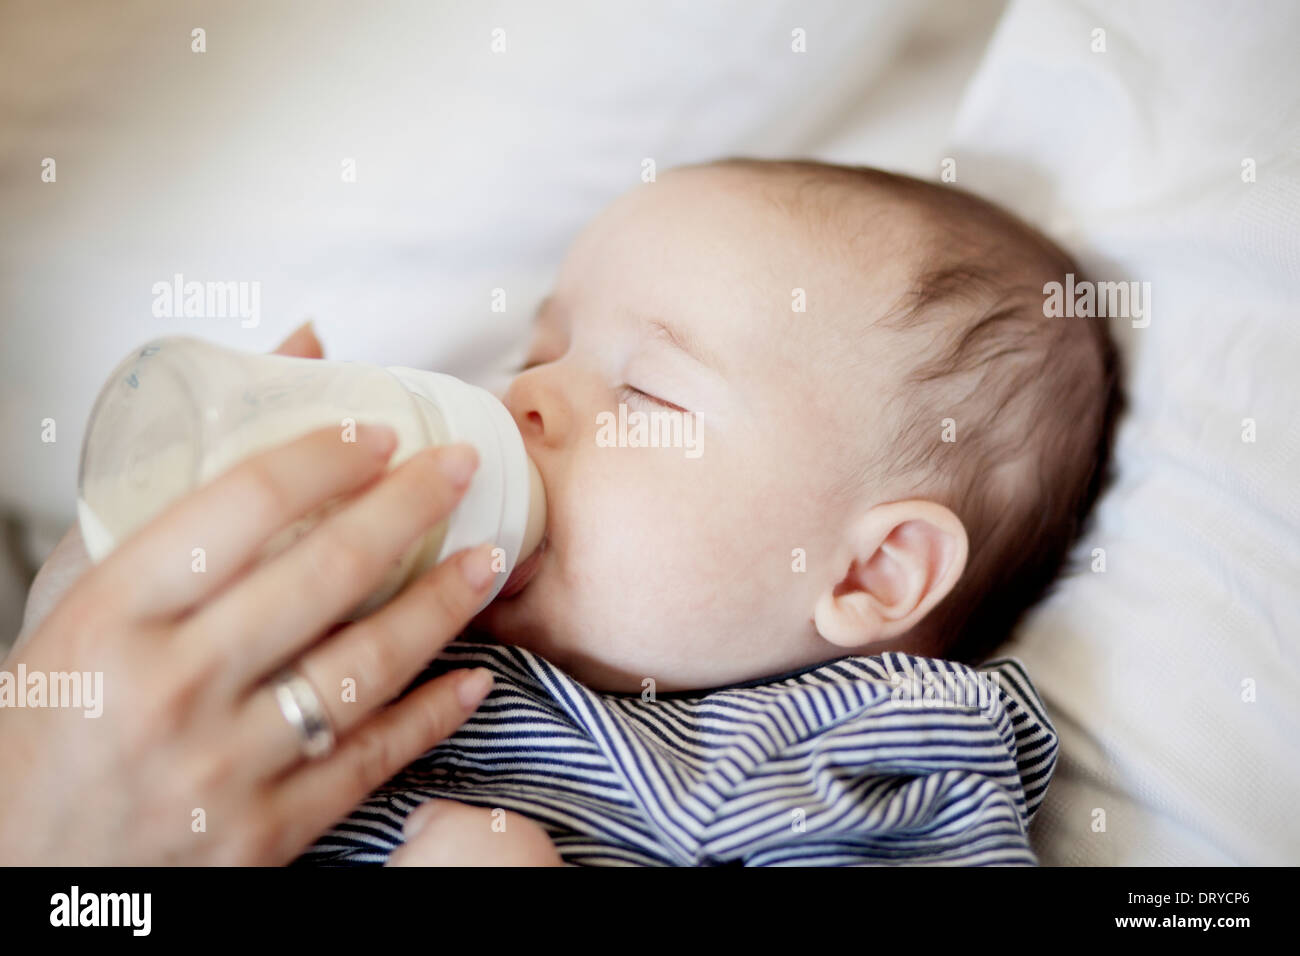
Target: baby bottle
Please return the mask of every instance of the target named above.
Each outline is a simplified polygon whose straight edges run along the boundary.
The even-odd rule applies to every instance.
[[[383,424],[394,428],[399,441],[388,465],[390,469],[429,445],[467,442],[476,448],[480,464],[456,510],[413,545],[375,591],[346,617],[359,618],[385,603],[409,581],[453,552],[491,540],[500,550],[501,570],[483,604],[495,598],[511,573],[538,545],[545,527],[545,501],[541,480],[511,414],[491,393],[444,374],[408,368],[247,353],[186,337],[165,337],[135,350],[118,365],[99,394],[88,422],[80,459],[77,510],[87,554],[96,562],[168,504],[251,455],[321,427],[337,427],[344,442],[357,424]],[[264,548],[262,559],[285,548],[342,503],[338,498],[277,534]]]

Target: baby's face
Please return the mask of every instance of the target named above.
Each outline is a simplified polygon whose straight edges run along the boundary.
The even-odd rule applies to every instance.
[[[864,346],[862,329],[874,302],[903,278],[903,268],[884,255],[866,270],[821,244],[804,219],[774,204],[744,173],[713,169],[676,170],[623,196],[588,226],[573,246],[538,317],[526,367],[504,396],[546,485],[549,508],[548,538],[536,573],[520,594],[494,602],[476,621],[501,641],[533,650],[596,689],[638,691],[649,677],[659,690],[701,689],[777,673],[846,653],[821,639],[810,622],[817,597],[839,579],[851,559],[838,552],[840,524],[864,495],[835,493],[867,458],[878,425],[871,412],[885,398],[887,361]],[[631,426],[642,413],[684,414],[682,435],[693,447],[629,447],[619,442],[620,403]]]

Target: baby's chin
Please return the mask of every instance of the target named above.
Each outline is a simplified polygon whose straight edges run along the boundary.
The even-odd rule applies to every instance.
[[[544,609],[547,605],[545,582],[534,579],[523,592],[513,597],[496,600],[474,618],[468,638],[472,639],[474,633],[488,636],[502,644],[523,648],[539,656],[593,690],[619,692],[640,692],[639,676],[625,674],[582,649],[563,643],[555,638],[566,636],[558,632],[568,630],[547,627]]]
[[[472,628],[490,636],[500,643],[517,645],[531,649],[543,644],[540,622],[541,592],[544,587],[540,574],[520,592],[510,597],[498,597],[479,613],[472,621]]]
[[[485,635],[502,644],[522,648],[535,654],[579,679],[583,676],[575,671],[575,662],[569,660],[568,655],[548,638],[548,631],[541,625],[538,614],[530,613],[522,596],[495,601],[473,619],[468,637],[473,640],[474,634]]]

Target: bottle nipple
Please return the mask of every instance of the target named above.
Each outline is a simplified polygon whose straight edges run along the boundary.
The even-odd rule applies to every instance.
[[[519,556],[520,564],[535,551],[545,534],[547,518],[547,505],[544,485],[537,467],[531,458],[527,458],[529,483],[529,493],[528,516]]]

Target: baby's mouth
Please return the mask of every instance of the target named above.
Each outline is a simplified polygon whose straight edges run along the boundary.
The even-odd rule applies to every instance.
[[[496,600],[510,599],[522,592],[537,572],[543,554],[548,547],[549,537],[544,535],[542,539],[529,557],[517,565],[498,594]]]

